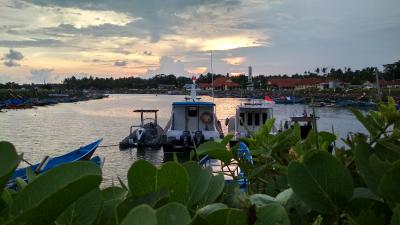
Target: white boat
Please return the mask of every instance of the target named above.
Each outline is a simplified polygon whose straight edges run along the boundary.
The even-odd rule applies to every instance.
[[[164,134],[162,140],[162,144],[164,152],[173,152],[177,151],[190,152],[190,150],[204,142],[223,138],[223,134],[220,123],[217,118],[216,113],[216,108],[214,102],[202,102],[196,95],[196,79],[194,76],[192,79],[193,82],[190,89],[191,95],[190,97],[186,98],[186,101],[172,103],[171,117],[164,130]]]
[[[260,100],[258,101],[253,99],[248,102],[242,103],[236,107],[236,115],[226,119],[225,124],[228,128],[228,134],[234,135],[233,142],[238,141],[243,137],[249,137],[253,133],[257,131],[261,126],[265,124],[265,122],[273,117],[273,109],[274,103],[272,102]]]

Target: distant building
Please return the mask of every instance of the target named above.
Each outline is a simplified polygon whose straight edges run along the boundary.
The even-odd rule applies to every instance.
[[[247,90],[253,90],[254,88],[254,86],[252,78],[252,66],[249,66],[248,69],[248,79],[247,83],[246,87],[247,85]]]
[[[175,89],[175,85],[165,84],[159,84],[158,87],[158,89],[163,90],[174,90]]]
[[[267,86],[271,89],[276,88],[276,89],[297,90],[301,90],[310,88],[314,88],[322,90],[323,89],[329,88],[329,86],[328,82],[322,79],[318,78],[269,78],[267,82]]]
[[[400,79],[396,79],[398,80],[385,81],[387,80],[379,80],[379,83],[381,87],[386,88],[400,88]]]
[[[214,80],[214,90],[229,90],[240,89],[240,84],[237,83],[232,81],[230,78],[224,77],[219,77]],[[203,90],[211,90],[212,88],[212,84],[210,83],[198,83],[198,87]]]

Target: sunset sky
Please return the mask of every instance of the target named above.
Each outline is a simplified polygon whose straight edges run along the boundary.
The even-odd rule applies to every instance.
[[[367,66],[378,66],[400,60],[400,0],[199,0],[4,0],[0,0],[0,82],[58,82],[71,75],[85,76],[89,75],[106,77],[139,76],[147,77],[160,73],[169,73],[188,76],[210,71],[210,51],[213,50],[213,72],[218,73],[246,73],[249,65],[253,65],[253,74],[283,74],[302,73],[306,70],[313,70],[317,67],[350,67],[355,69]]]

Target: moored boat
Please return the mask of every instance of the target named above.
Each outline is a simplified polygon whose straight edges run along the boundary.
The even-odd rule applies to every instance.
[[[219,122],[216,116],[215,104],[212,102],[208,102],[198,101],[201,99],[196,96],[196,77],[192,78],[193,83],[191,86],[191,94],[190,98],[186,98],[186,101],[178,102],[174,102],[172,105],[171,117],[165,128],[162,140],[162,144],[164,152],[173,152],[177,151],[184,152],[189,152],[194,148],[204,142],[211,140],[215,140],[223,137],[223,133]]]
[[[83,160],[89,160],[94,153],[97,148],[102,141],[102,138],[96,141],[85,146],[80,147],[80,148],[63,155],[57,157],[51,158],[47,156],[39,163],[28,167],[22,168],[17,169],[13,174],[8,182],[7,186],[13,186],[15,179],[18,178],[25,180],[28,178],[26,172],[29,168],[33,172],[37,174],[43,173],[57,166],[67,163]]]
[[[134,112],[140,113],[141,117],[141,121],[139,125],[134,125],[130,127],[130,132],[128,136],[122,140],[119,144],[120,150],[137,147],[145,147],[160,148],[160,142],[161,136],[164,131],[159,125],[157,119],[157,114],[158,110],[154,109],[146,110],[140,109],[142,110],[134,110]],[[154,118],[144,118],[144,114],[148,114],[149,113],[154,113]]]
[[[257,101],[252,99],[247,102],[241,104],[236,107],[236,115],[226,119],[225,124],[228,128],[228,134],[235,135],[230,144],[235,144],[243,137],[249,137],[253,133],[257,131],[260,127],[264,125],[267,120],[273,118],[273,110],[274,102],[268,98],[268,101],[265,97],[263,101]]]

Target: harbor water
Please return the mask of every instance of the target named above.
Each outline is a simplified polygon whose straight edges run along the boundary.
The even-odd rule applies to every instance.
[[[19,153],[23,153],[26,160],[30,162],[40,162],[45,155],[54,156],[61,155],[103,137],[102,147],[98,148],[95,154],[105,158],[103,173],[104,184],[110,184],[117,181],[117,175],[125,180],[128,169],[133,162],[139,159],[145,159],[158,166],[166,159],[162,150],[153,150],[139,151],[135,149],[123,151],[119,150],[118,143],[129,134],[130,125],[139,124],[140,114],[133,113],[133,109],[159,109],[158,118],[159,123],[163,128],[169,120],[172,102],[184,100],[184,96],[170,95],[111,95],[107,98],[76,103],[62,103],[57,105],[23,110],[12,110],[5,112],[0,112],[0,141],[8,141],[13,143]],[[346,137],[348,132],[366,132],[348,109],[328,108],[315,108],[317,116],[321,118],[317,122],[319,131],[332,131],[332,125],[336,134],[342,138]],[[217,115],[222,124],[225,134],[227,129],[224,123],[226,118],[235,115],[235,107],[247,99],[227,98],[216,98],[214,101],[217,107]],[[292,116],[303,114],[305,109],[309,114],[313,110],[304,105],[297,104],[293,105],[274,105],[274,116],[276,120],[276,126],[279,127],[281,122]],[[211,97],[203,96],[202,101],[212,101]],[[338,145],[344,144],[339,141]]]

